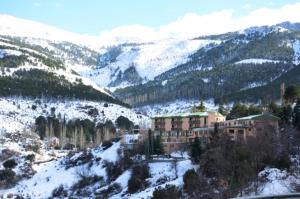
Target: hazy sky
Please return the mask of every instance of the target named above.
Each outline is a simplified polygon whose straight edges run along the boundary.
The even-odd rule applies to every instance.
[[[70,31],[80,33],[84,33],[92,35],[99,35],[105,31],[110,31],[120,26],[141,25],[143,29],[151,28],[156,31],[162,27],[169,26],[168,28],[173,30],[178,22],[185,19],[184,25],[181,28],[185,28],[187,21],[191,21],[195,27],[194,23],[206,17],[208,24],[211,19],[222,22],[224,16],[235,20],[242,17],[246,17],[257,10],[264,8],[277,10],[288,4],[292,5],[298,2],[297,0],[208,0],[0,0],[0,14],[7,14],[26,19],[37,21]],[[175,30],[171,34],[169,30],[168,35],[177,34]],[[135,26],[139,31],[141,27]],[[132,31],[137,30],[133,28]]]

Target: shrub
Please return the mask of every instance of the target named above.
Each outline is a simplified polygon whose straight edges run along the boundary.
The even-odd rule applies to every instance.
[[[17,166],[17,162],[13,159],[12,159],[5,161],[3,164],[4,168],[9,169],[11,169]]]
[[[39,153],[40,149],[40,146],[36,144],[32,144],[34,145],[28,145],[26,149],[28,150],[26,151],[32,151],[38,153]]]
[[[104,141],[102,144],[103,149],[105,150],[112,146],[114,144],[110,141]]]
[[[25,159],[31,162],[34,162],[35,158],[35,154],[30,154],[28,155],[27,155]]]
[[[73,185],[73,189],[80,189],[85,187],[96,183],[97,182],[101,182],[101,184],[105,184],[104,183],[103,177],[95,175],[91,176],[82,177],[77,183]]]
[[[50,112],[51,110],[51,115],[54,116],[55,114],[55,109],[56,111],[55,107],[51,107]]]
[[[135,193],[142,188],[142,183],[143,183],[141,178],[138,176],[131,176],[131,177],[128,182],[128,192],[132,194],[133,193]]]
[[[181,197],[181,193],[179,189],[176,186],[172,185],[166,185],[166,187],[164,188],[160,187],[156,188],[154,192],[153,191],[153,195],[152,199],[164,199],[168,198],[175,199],[179,199]]]
[[[210,199],[216,198],[215,195],[214,188],[213,184],[209,184],[209,182],[207,178],[200,173],[198,174],[195,170],[191,169],[186,172],[183,177],[184,184],[183,188],[184,192],[188,194],[191,198],[208,199],[212,198]]]
[[[146,179],[150,177],[150,175],[148,165],[144,164],[146,165],[138,165],[134,167],[133,166],[132,173],[131,177],[128,182],[128,192],[130,193],[134,193],[147,187],[148,183],[147,183]]]
[[[116,125],[117,127],[122,129],[129,130],[133,128],[134,126],[133,122],[131,121],[127,118],[123,116],[119,116],[116,120]]]
[[[122,155],[116,163],[108,162],[105,163],[106,167],[106,172],[109,180],[112,181],[113,181],[126,170],[130,168],[132,166],[133,162],[134,161],[130,158],[130,154],[127,152],[129,151],[124,151],[123,156]]]
[[[15,172],[9,169],[3,169],[5,170],[0,170],[0,181],[7,181],[5,182],[10,183],[14,181],[16,175]]]
[[[184,183],[184,187],[183,188],[186,193],[190,194],[194,192],[194,191],[198,189],[199,184],[197,183],[199,182],[198,175],[195,171],[196,170],[190,169],[192,170],[189,170],[184,174],[183,179]]]
[[[122,190],[122,189],[121,185],[117,183],[113,183],[113,184],[108,187],[108,188],[103,190],[98,194],[96,195],[100,197],[98,198],[108,198],[113,195],[121,192]]]
[[[32,110],[36,110],[37,106],[36,105],[32,105],[31,109],[32,107]]]
[[[71,167],[78,166],[88,163],[93,159],[93,155],[90,150],[84,150],[82,154],[75,159],[70,158],[72,157],[72,156],[67,159],[66,163],[66,167],[67,169]],[[79,170],[81,170],[80,168]]]
[[[62,198],[67,197],[68,194],[66,190],[65,190],[63,185],[58,186],[60,187],[55,188],[52,192],[52,197],[57,197]]]
[[[89,109],[88,114],[89,116],[93,117],[97,117],[99,114],[98,110],[95,108],[91,108],[93,109]]]

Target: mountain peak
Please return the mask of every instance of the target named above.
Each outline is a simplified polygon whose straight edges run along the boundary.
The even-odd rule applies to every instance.
[[[38,22],[33,21],[25,19],[18,18],[10,15],[4,14],[0,14],[0,35],[10,36],[23,37],[38,39],[43,39],[53,41],[66,41],[85,46],[91,47],[97,49],[100,47],[98,42],[97,42],[99,38],[95,36],[91,36],[78,34],[67,31]]]

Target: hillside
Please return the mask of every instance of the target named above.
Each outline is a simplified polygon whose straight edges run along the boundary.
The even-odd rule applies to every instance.
[[[58,82],[54,87],[61,91],[60,96],[67,97],[85,98],[92,100],[108,100],[123,104],[113,97],[119,98],[130,105],[139,106],[172,103],[178,100],[212,100],[218,103],[227,103],[243,99],[247,101],[258,101],[262,96],[258,94],[272,89],[271,98],[277,100],[280,91],[277,82],[282,81],[288,85],[291,80],[285,77],[300,63],[300,24],[286,22],[271,26],[252,27],[244,30],[217,35],[211,35],[199,37],[192,39],[176,39],[156,40],[146,43],[140,42],[120,41],[108,45],[96,37],[84,36],[68,32],[42,24],[5,15],[1,15],[0,19],[4,22],[0,25],[1,45],[0,62],[3,79],[3,85],[11,87],[12,81],[17,78],[18,85],[28,84],[28,78],[19,78],[24,76],[32,78],[41,72],[32,69],[43,70],[49,78],[41,83],[42,87]],[[32,87],[39,92],[33,95],[58,95],[56,92],[49,93],[42,91],[37,87]],[[14,95],[22,94],[29,95],[14,88],[10,93]],[[25,27],[34,27],[28,31]],[[19,72],[25,68],[28,72]],[[73,92],[78,89],[79,94]],[[109,96],[111,91],[114,97]]]
[[[131,104],[140,105],[173,101],[179,99],[201,99],[206,100],[214,98],[219,102],[226,102],[226,96],[230,96],[235,93],[257,87],[268,85],[280,77],[295,67],[299,62],[299,46],[300,32],[297,24],[284,23],[273,26],[250,28],[243,31],[220,35],[197,38],[194,40],[211,39],[222,41],[208,49],[200,49],[188,57],[189,61],[163,73],[147,83],[116,90],[114,94]],[[236,100],[233,97],[229,100]],[[274,92],[276,88],[272,87]],[[280,92],[278,87],[278,93]]]
[[[33,44],[32,40],[29,41],[25,38],[0,36],[0,84],[3,89],[0,92],[1,96],[49,97],[66,98],[72,99],[73,98],[100,101],[104,101],[126,105],[111,95],[110,92],[97,85],[89,79],[79,75],[76,71],[80,71],[84,67],[89,67],[97,63],[97,52],[82,46],[66,42],[56,43],[46,40],[33,40],[40,45]]]

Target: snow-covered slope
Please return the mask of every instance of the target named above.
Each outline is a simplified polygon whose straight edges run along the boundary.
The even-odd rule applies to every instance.
[[[90,71],[89,74],[95,82],[103,86],[107,86],[118,78],[120,73],[122,75],[127,69],[134,66],[139,76],[145,81],[153,80],[157,76],[181,64],[185,63],[189,60],[189,56],[193,54],[197,50],[211,44],[219,43],[221,41],[207,40],[182,40],[170,39],[168,40],[158,41],[142,44],[122,45],[112,48],[102,49],[100,56],[98,69]]]
[[[107,162],[116,163],[120,158],[122,154],[120,151],[122,148],[119,142],[114,142],[112,146],[107,149],[100,147],[90,150],[88,150],[92,156],[91,160],[86,163],[77,162],[77,165],[70,165],[70,161],[78,161],[79,157],[84,157],[84,153],[80,152],[73,154],[73,156],[59,158],[59,154],[55,154],[56,160],[39,164],[35,163],[32,165],[32,169],[37,173],[30,178],[20,181],[15,187],[0,191],[5,197],[11,194],[25,196],[31,198],[40,198],[42,199],[51,197],[54,189],[60,187],[61,185],[66,193],[65,197],[70,196],[75,196],[75,198],[96,198],[96,196],[101,197],[100,193],[115,184],[120,185],[120,190],[114,193],[113,190],[109,191],[109,198],[132,198],[151,198],[153,191],[160,186],[164,187],[167,184],[172,184],[182,188],[183,182],[183,175],[188,170],[197,168],[189,159],[185,159],[178,161],[175,170],[173,162],[157,162],[148,164],[149,167],[150,177],[146,179],[149,185],[143,190],[133,194],[128,194],[127,190],[128,186],[128,181],[131,176],[131,168],[129,168],[124,171],[112,182],[108,182],[108,175],[106,169]],[[74,189],[74,184],[80,180],[79,173],[83,170],[87,170],[86,176],[99,176],[99,180],[85,187],[81,187],[82,191],[76,193]]]
[[[56,115],[60,115],[68,120],[81,119],[90,119],[91,121],[104,122],[107,120],[115,121],[121,115],[128,118],[136,124],[146,128],[149,127],[149,118],[144,116],[140,114],[137,114],[130,109],[115,104],[111,104],[103,105],[107,103],[104,103],[75,100],[36,100],[20,98],[0,98],[0,132],[8,132],[10,133],[21,132],[25,130],[29,130],[34,124],[36,118],[40,116],[49,116],[51,113],[51,108],[54,107]],[[96,108],[100,114],[95,117],[88,115],[88,110],[92,108]],[[33,104],[37,109],[32,109]]]
[[[41,39],[55,41],[68,41],[76,44],[85,45],[97,49],[101,45],[97,42],[99,38],[94,36],[82,35],[66,31],[53,27],[40,23],[15,17],[9,15],[1,14],[0,17],[0,35],[13,36],[22,37],[26,37],[36,39]]]

